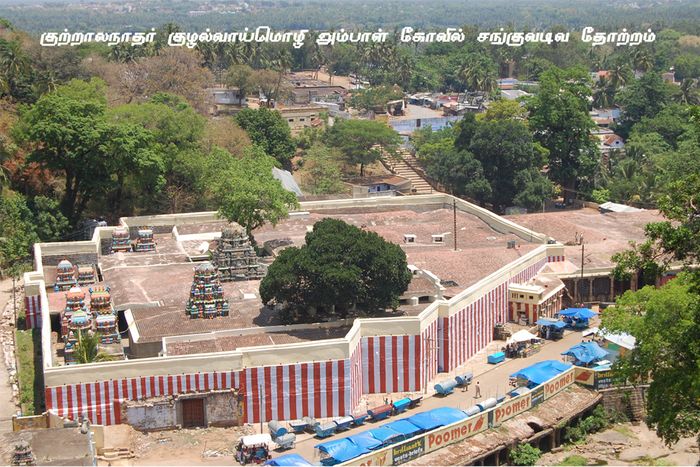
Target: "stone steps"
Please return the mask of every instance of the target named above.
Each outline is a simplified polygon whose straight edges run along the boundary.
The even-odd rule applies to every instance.
[[[409,151],[401,151],[398,155],[394,156],[387,155],[381,160],[384,164],[392,173],[405,178],[411,181],[413,193],[416,194],[431,194],[433,190],[432,186],[414,169],[407,163],[407,161],[417,165],[415,157]]]

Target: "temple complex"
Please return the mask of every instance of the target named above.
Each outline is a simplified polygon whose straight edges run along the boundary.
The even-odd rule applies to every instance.
[[[134,248],[135,252],[147,252],[156,250],[156,246],[153,235],[153,230],[149,228],[145,227],[138,228],[138,236],[135,243]]]
[[[57,266],[56,277],[54,288],[55,291],[67,290],[77,284],[75,276],[76,271],[75,268],[71,262],[65,259],[59,262]]]
[[[113,230],[112,234],[111,249],[112,253],[123,251],[124,252],[131,251],[132,247],[131,246],[129,230],[124,228],[118,228]]]
[[[231,223],[223,229],[216,248],[212,253],[213,264],[217,267],[221,282],[241,280],[242,281],[262,278],[266,272],[265,266],[259,263],[255,250],[251,244],[250,240],[245,231],[239,224]]]
[[[214,265],[210,262],[204,262],[195,267],[194,278],[186,308],[187,313],[190,318],[213,318],[219,316],[228,316],[229,310],[229,305],[228,300],[224,299],[223,290],[219,280],[217,271]]]

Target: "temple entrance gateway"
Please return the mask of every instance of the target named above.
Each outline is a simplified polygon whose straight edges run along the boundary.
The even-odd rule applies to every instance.
[[[206,427],[204,408],[204,399],[200,398],[193,398],[191,399],[184,399],[180,400],[182,411],[182,428],[202,427]]]

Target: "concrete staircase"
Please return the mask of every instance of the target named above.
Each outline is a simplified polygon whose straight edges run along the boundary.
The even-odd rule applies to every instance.
[[[414,167],[419,167],[414,155],[407,150],[401,149],[397,155],[393,155],[385,154],[382,161],[386,168],[394,174],[405,178],[411,181],[412,187],[412,194],[430,194],[434,191],[432,187]]]

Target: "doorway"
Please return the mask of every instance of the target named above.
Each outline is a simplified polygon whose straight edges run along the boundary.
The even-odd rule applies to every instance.
[[[182,415],[182,424],[183,428],[202,427],[206,426],[204,412],[204,399],[198,398],[191,399],[181,399]]]

